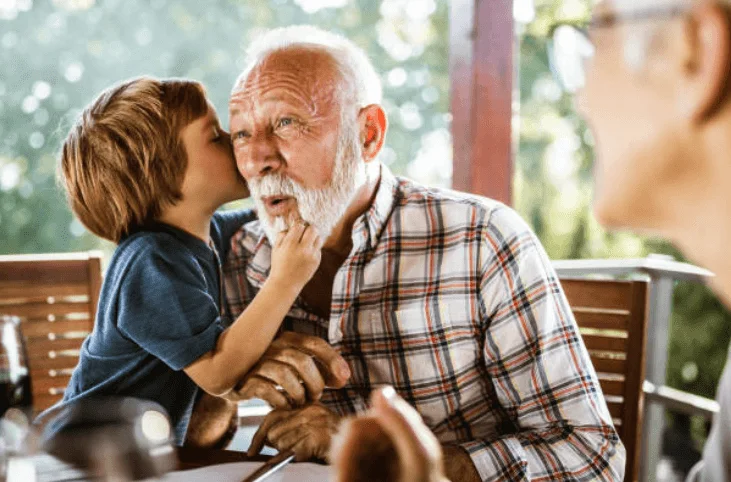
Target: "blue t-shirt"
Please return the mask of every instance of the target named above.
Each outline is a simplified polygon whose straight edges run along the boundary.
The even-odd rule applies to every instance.
[[[199,387],[181,370],[215,348],[219,335],[231,323],[227,308],[221,309],[220,261],[226,259],[231,237],[244,224],[256,218],[251,210],[235,212],[215,213],[211,225],[211,239],[220,257],[203,241],[177,228],[163,224],[133,234],[121,241],[112,258],[102,287],[94,329],[82,345],[79,364],[74,371],[61,403],[66,404],[91,395],[107,396],[111,395],[128,396],[155,401],[166,409],[173,425],[176,444],[182,445]]]

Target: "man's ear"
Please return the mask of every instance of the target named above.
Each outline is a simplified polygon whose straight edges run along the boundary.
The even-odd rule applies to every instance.
[[[685,114],[695,121],[701,122],[713,115],[726,100],[728,93],[728,85],[731,57],[731,27],[727,13],[721,6],[714,4],[700,4],[693,8],[690,19],[685,24],[683,53],[684,59],[683,77],[686,79],[681,87],[680,103]]]
[[[362,108],[359,112],[358,119],[360,134],[360,138],[364,161],[368,163],[374,160],[380,152],[384,144],[388,125],[386,115],[382,107],[376,104],[372,104]]]

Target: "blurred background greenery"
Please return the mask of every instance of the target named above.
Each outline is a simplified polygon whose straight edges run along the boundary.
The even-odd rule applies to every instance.
[[[398,173],[431,185],[450,186],[452,166],[449,103],[449,4],[447,0],[228,0],[213,2],[185,0],[0,0],[0,254],[72,251],[99,248],[108,253],[114,248],[91,235],[71,216],[55,178],[57,152],[72,120],[102,89],[121,80],[142,74],[193,78],[204,83],[223,121],[227,125],[227,96],[242,65],[244,49],[249,41],[265,28],[308,22],[344,34],[366,50],[382,76],[386,108],[391,124],[382,161]],[[665,243],[624,233],[606,233],[591,216],[592,135],[574,110],[571,98],[563,93],[550,74],[546,56],[547,30],[555,19],[587,19],[590,0],[516,0],[516,59],[519,65],[515,119],[516,156],[514,186],[516,208],[531,223],[552,258],[640,257],[652,252],[680,255]],[[668,378],[672,387],[713,398],[731,336],[731,317],[706,287],[682,283],[677,290],[672,326]],[[698,421],[692,422],[696,447],[703,441],[705,427]]]

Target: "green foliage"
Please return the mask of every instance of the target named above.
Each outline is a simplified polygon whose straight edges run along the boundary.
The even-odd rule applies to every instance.
[[[384,103],[391,121],[383,160],[398,174],[414,170],[414,162],[425,159],[440,166],[421,180],[448,184],[449,173],[439,176],[445,166],[451,169],[451,156],[436,158],[429,152],[435,142],[443,146],[438,152],[450,152],[448,101],[448,6],[446,0],[385,0],[378,3],[368,0],[314,2],[310,0],[233,0],[214,2],[191,0],[22,0],[10,3],[10,11],[0,3],[0,253],[18,253],[68,251],[108,246],[86,232],[73,218],[54,179],[57,154],[70,125],[80,110],[105,88],[130,77],[145,75],[194,78],[204,83],[223,123],[227,124],[228,93],[243,66],[245,46],[263,29],[306,22],[345,34],[368,52],[384,79]],[[340,5],[310,13],[304,11],[316,3]]]

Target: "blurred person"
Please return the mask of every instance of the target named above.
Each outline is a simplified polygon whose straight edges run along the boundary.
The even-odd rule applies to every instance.
[[[330,343],[348,363],[351,377],[343,389],[323,391],[323,379],[314,387],[299,382],[317,371],[304,346],[274,343],[237,389],[241,398],[263,398],[275,407],[260,426],[249,452],[254,454],[266,443],[280,450],[293,450],[299,460],[326,457],[341,418],[365,410],[371,389],[389,383],[418,412],[435,435],[433,448],[444,451],[446,477],[460,481],[539,478],[558,479],[579,475],[596,480],[622,480],[625,452],[614,428],[586,350],[551,263],[534,234],[513,210],[495,201],[468,194],[425,187],[394,175],[377,159],[386,137],[387,117],[381,105],[381,83],[366,55],[347,39],[314,28],[298,26],[268,31],[250,47],[248,65],[237,81],[230,101],[230,128],[237,165],[249,184],[260,219],[247,224],[234,236],[226,268],[226,290],[233,313],[244,310],[268,278],[271,262],[271,243],[281,232],[304,219],[325,239],[320,266],[286,317],[283,329]],[[398,460],[391,456],[360,467],[362,479],[375,480],[398,469]],[[389,440],[382,432],[372,447]]]
[[[578,105],[596,134],[596,195],[593,210],[605,226],[664,236],[676,244],[691,260],[716,272],[711,284],[726,305],[731,304],[731,256],[727,253],[731,240],[731,133],[731,10],[727,1],[664,0],[604,0],[597,4],[587,33],[564,24],[554,31],[553,64],[567,87],[578,89]],[[401,461],[400,482],[435,481],[443,479],[439,447],[429,443],[429,434],[423,422],[391,397],[389,404],[380,399],[371,415],[345,433],[338,460],[341,469],[340,480],[357,480],[358,468],[347,465],[346,457],[362,456],[363,439],[380,430],[389,434]],[[703,452],[702,460],[688,476],[688,482],[719,482],[731,480],[731,358],[727,363],[716,394],[720,407]]]
[[[232,320],[224,302],[220,261],[227,254],[232,233],[256,216],[251,210],[217,213],[219,206],[249,195],[247,185],[236,169],[228,133],[223,130],[201,84],[192,81],[137,78],[107,89],[82,112],[62,146],[60,170],[71,208],[81,222],[93,233],[117,244],[101,289],[94,330],[83,343],[79,361],[61,402],[41,418],[46,418],[83,399],[104,396],[134,397],[158,402],[171,418],[176,444],[183,444],[195,402],[199,397],[199,388],[216,397],[228,395],[242,376],[249,371],[270,344],[290,306],[319,264],[321,241],[315,230],[303,223],[294,223],[286,233],[280,233],[273,243],[271,276],[245,311]],[[235,405],[230,403],[229,414],[209,437],[220,440],[234,421]]]

